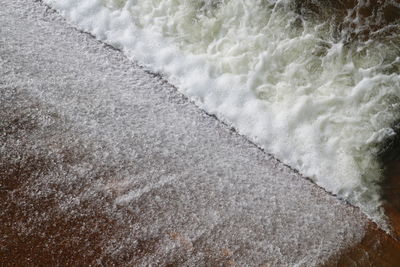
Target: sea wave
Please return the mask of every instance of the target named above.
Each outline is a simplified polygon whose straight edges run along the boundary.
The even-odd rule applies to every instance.
[[[79,28],[93,34],[99,39],[123,50],[127,56],[138,60],[153,70],[165,74],[166,78],[200,107],[234,127],[261,147],[329,191],[357,206],[377,222],[384,225],[381,209],[382,200],[380,185],[383,179],[384,164],[393,149],[387,146],[397,135],[397,125],[400,119],[400,38],[397,11],[400,7],[395,1],[386,1],[384,5],[375,5],[370,1],[222,0],[44,0]]]

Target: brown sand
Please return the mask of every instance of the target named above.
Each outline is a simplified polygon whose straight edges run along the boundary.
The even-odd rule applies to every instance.
[[[399,266],[400,260],[400,243],[378,228],[372,223],[369,226],[363,239],[358,245],[344,250],[341,254],[334,256],[331,260],[327,262],[325,266],[379,266],[383,267],[388,266]]]
[[[157,246],[158,240],[139,240],[137,249],[127,251],[125,257],[118,259],[105,257],[102,245],[109,234],[118,231],[125,231],[124,226],[111,219],[98,208],[91,207],[90,203],[83,203],[80,208],[80,216],[76,218],[66,218],[56,213],[47,219],[45,223],[28,236],[22,235],[12,226],[18,224],[23,225],[28,223],[32,216],[40,216],[49,212],[54,206],[51,199],[43,200],[27,199],[25,194],[17,194],[15,199],[4,206],[8,194],[4,187],[0,194],[2,208],[6,209],[7,217],[0,218],[3,246],[0,250],[1,266],[52,266],[56,265],[69,266],[81,266],[92,264],[98,260],[103,264],[113,264],[120,265],[133,258],[140,259],[153,253]],[[363,239],[358,245],[343,250],[341,254],[332,257],[324,266],[397,266],[400,262],[400,243],[380,229],[376,228],[375,224],[370,223]],[[5,181],[9,189],[22,189],[29,182],[27,178],[38,165],[47,166],[32,159],[32,165],[18,168],[14,168],[3,164],[2,175],[8,172],[5,177]],[[228,256],[233,252],[227,250],[219,256],[215,256],[210,252],[210,263],[229,267],[231,263]],[[392,208],[388,209],[390,218],[398,235],[400,219],[399,213]],[[194,250],[193,245],[177,233],[169,233],[171,239],[175,240],[190,250]],[[17,202],[30,203],[22,206],[13,205]],[[13,170],[10,174],[9,170]]]
[[[39,169],[45,169],[49,165],[37,158],[32,158],[26,166],[12,166],[2,161],[0,172],[3,180],[3,186],[0,194],[1,206],[9,216],[0,218],[3,245],[0,249],[1,266],[53,266],[58,264],[64,266],[81,266],[91,264],[97,260],[103,264],[113,264],[120,265],[133,258],[139,259],[152,254],[157,247],[158,239],[140,240],[136,249],[127,251],[125,257],[118,259],[105,257],[102,245],[109,234],[127,230],[124,226],[111,219],[98,207],[94,207],[89,203],[82,203],[79,208],[79,218],[67,217],[50,211],[55,209],[53,199],[45,199],[29,198],[24,190],[33,182],[34,174]],[[377,228],[374,223],[370,223],[367,228],[366,234],[360,243],[356,246],[344,249],[341,254],[333,256],[326,264],[326,266],[397,266],[400,262],[400,243],[383,231]],[[21,232],[15,231],[15,225],[28,225],[33,216],[40,216],[46,214],[52,214],[46,219],[44,224],[36,226],[29,235],[23,236]],[[225,249],[221,256],[216,256],[210,251],[210,263],[229,267],[231,263],[228,256],[233,253]],[[398,235],[400,217],[397,210],[388,204],[387,208],[389,216]],[[170,238],[181,244],[189,250],[193,250],[193,244],[178,233],[169,233]],[[13,200],[8,199],[10,190],[17,190],[21,192],[14,195]],[[21,205],[15,205],[15,203],[26,203]]]

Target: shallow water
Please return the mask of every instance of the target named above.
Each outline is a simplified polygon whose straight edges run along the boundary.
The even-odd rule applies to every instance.
[[[332,257],[338,256],[361,241],[370,222],[359,210],[338,200],[265,153],[226,126],[196,107],[164,80],[129,60],[121,53],[68,25],[57,13],[38,2],[19,0],[5,0],[0,11],[0,92],[0,258],[3,265],[37,266],[96,265],[140,266],[161,265],[211,266],[220,265],[256,266],[264,264],[276,266],[319,266]],[[374,251],[381,252],[380,244],[374,244]]]
[[[154,70],[165,74],[168,79],[202,108],[231,125],[261,147],[329,191],[360,207],[371,217],[382,224],[380,183],[383,179],[383,155],[389,154],[387,145],[397,136],[395,126],[400,118],[400,53],[396,1],[387,1],[383,4],[363,1],[273,1],[228,0],[212,1],[178,0],[87,0],[83,1],[69,0],[60,2],[47,0],[49,4],[59,10],[73,23],[83,30],[93,33],[97,38],[123,50],[130,57],[137,59]]]

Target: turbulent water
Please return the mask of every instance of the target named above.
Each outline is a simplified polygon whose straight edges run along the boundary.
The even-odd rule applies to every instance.
[[[397,123],[400,118],[400,37],[398,25],[400,6],[396,1],[367,1],[227,0],[56,0],[45,0],[48,4],[57,9],[73,23],[83,30],[93,33],[97,38],[123,50],[128,56],[137,59],[154,70],[164,73],[168,79],[202,108],[230,124],[261,147],[331,192],[362,208],[368,215],[378,221],[380,217],[379,207],[382,201],[379,184],[383,181],[384,163],[393,158],[393,145],[396,139]]]

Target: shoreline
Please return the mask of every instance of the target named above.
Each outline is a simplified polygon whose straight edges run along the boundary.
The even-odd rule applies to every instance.
[[[363,250],[371,254],[370,263],[379,262],[382,253],[397,261],[398,244],[374,227],[361,211],[344,203],[259,149],[218,121],[198,109],[162,79],[156,79],[118,52],[67,25],[58,15],[45,13],[42,5],[17,0],[7,3],[0,18],[5,30],[4,46],[0,46],[0,55],[7,63],[1,68],[0,83],[5,86],[0,100],[2,151],[0,158],[1,189],[1,223],[0,256],[6,264],[86,264],[99,262],[121,264],[169,263],[173,265],[202,263],[211,265],[284,264],[308,257],[310,263],[318,263],[319,257],[338,258],[339,263],[358,256]],[[378,241],[382,247],[374,247]]]

